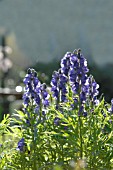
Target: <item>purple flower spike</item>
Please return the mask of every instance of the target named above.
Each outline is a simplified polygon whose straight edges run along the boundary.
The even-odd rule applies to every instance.
[[[70,67],[71,63],[70,62],[71,53],[69,52],[68,51],[62,59],[61,62],[60,66],[61,64],[61,71],[64,75],[68,76],[68,74]]]
[[[29,106],[31,102],[34,108],[34,113],[38,113],[40,107],[44,107],[44,108],[48,106],[49,106],[49,95],[46,89],[46,84],[41,84],[39,80],[38,79],[36,71],[33,69],[28,69],[28,72],[24,79],[25,88],[25,92],[23,96],[24,105],[26,109],[29,107]]]
[[[55,71],[52,76],[51,85],[51,87],[52,85],[51,90],[53,94],[53,96],[56,100],[57,101],[65,102],[66,101],[66,97],[67,91],[66,84],[68,80],[67,76],[63,73],[61,69],[59,69],[58,72]]]
[[[90,100],[94,103],[92,104],[98,105],[99,103],[99,99],[98,101],[97,96],[99,93],[98,89],[99,87],[99,86],[96,82],[92,75],[91,74],[88,78],[88,82],[89,86],[88,84],[89,88],[89,94],[88,94],[90,98]]]
[[[53,91],[53,97],[57,100],[58,100],[59,94],[58,81],[59,83],[59,73],[57,71],[53,71],[55,72],[53,73],[51,83],[50,83],[52,87],[51,88],[52,93]]]
[[[23,96],[23,100],[25,107],[28,107],[30,102],[32,101],[30,100],[37,100],[37,97],[39,102],[39,96],[36,94],[35,89],[36,91],[36,86],[39,86],[40,84],[39,80],[38,80],[36,71],[33,69],[28,69],[28,71],[26,72],[28,72],[23,81],[25,85],[25,92]]]
[[[47,88],[45,83],[41,85],[41,91],[42,103],[44,107],[45,108],[49,106],[49,98],[50,96],[48,92],[47,93]]]

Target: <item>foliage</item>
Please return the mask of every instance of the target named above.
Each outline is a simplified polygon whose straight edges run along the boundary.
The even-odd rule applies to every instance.
[[[98,98],[99,91],[98,90],[99,86],[91,75],[88,74],[88,69],[86,60],[79,50],[72,52],[74,53],[69,52],[65,54],[61,61],[60,68],[58,71],[54,71],[49,88],[44,82],[42,85],[37,76],[37,72],[33,69],[28,69],[27,73],[24,79],[25,88],[25,92],[23,96],[23,111],[17,111],[10,119],[7,116],[0,124],[0,133],[5,135],[5,140],[1,144],[1,155],[0,162],[1,160],[0,168],[4,170],[44,170],[48,169],[61,170],[69,169],[78,170],[82,169],[95,170],[111,170],[113,167],[113,122],[113,100],[111,100],[111,105],[105,102],[103,97]],[[9,126],[9,119],[11,124]]]

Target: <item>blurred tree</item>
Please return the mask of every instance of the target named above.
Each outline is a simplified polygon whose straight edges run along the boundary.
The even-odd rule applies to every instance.
[[[8,55],[11,51],[10,46],[9,48],[6,44],[6,35],[3,35],[1,38],[0,53],[0,65],[1,85],[0,97],[0,101],[1,105],[0,110],[1,114],[0,112],[0,120],[2,120],[4,114],[9,112],[9,101],[8,101],[6,96],[2,97],[4,96],[1,96],[2,92],[5,87],[6,86],[5,81],[7,78],[9,71],[12,67],[12,65],[13,65],[11,60],[8,57]]]
[[[5,80],[8,74],[10,69],[11,69],[13,64],[11,60],[8,58],[8,54],[11,53],[11,48],[6,45],[6,38],[4,34],[1,38],[0,54],[0,63],[1,77],[1,87],[4,88],[5,86]]]

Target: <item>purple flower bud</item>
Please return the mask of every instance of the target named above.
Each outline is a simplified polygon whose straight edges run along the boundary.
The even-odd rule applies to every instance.
[[[65,102],[66,100],[67,89],[66,88],[66,84],[68,80],[66,75],[63,73],[62,72],[61,68],[60,70],[59,68],[58,72],[54,72],[52,76],[51,84],[52,88],[51,86],[51,90],[53,93],[53,97],[57,100],[55,101],[60,101],[61,99],[61,102]]]
[[[81,116],[84,110],[84,106],[82,104],[79,109],[78,116]]]
[[[54,123],[57,127],[60,123],[60,118],[56,117],[55,116]]]
[[[68,76],[68,74],[70,67],[71,63],[70,62],[71,53],[69,52],[68,51],[62,59],[61,62],[61,72],[67,76]]]
[[[94,79],[92,75],[91,74],[88,78],[89,88],[89,94],[88,94],[90,98],[90,100],[94,103],[92,104],[98,105],[99,103],[99,99],[98,101],[97,96],[99,93],[98,89],[99,87],[99,86]]]
[[[31,125],[29,119],[26,119],[26,123],[29,127]]]
[[[85,117],[87,117],[87,112],[85,110],[83,113],[84,118]]]
[[[81,103],[85,103],[86,99],[86,93],[85,92],[81,92],[80,95],[80,99]]]
[[[18,149],[21,151],[19,152],[24,152],[24,147],[26,146],[24,138],[22,138],[18,143]]]
[[[37,100],[35,99],[39,96],[36,94],[36,86],[39,86],[40,84],[40,83],[37,77],[37,74],[34,69],[28,69],[28,73],[25,77],[24,80],[25,88],[25,92],[23,96],[23,99],[25,107],[29,107],[28,106],[32,99],[33,100]]]
[[[109,110],[112,115],[113,113],[113,99],[111,99],[111,106]]]

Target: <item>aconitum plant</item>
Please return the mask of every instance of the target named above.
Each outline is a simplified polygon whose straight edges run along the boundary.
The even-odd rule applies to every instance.
[[[38,78],[38,75],[34,69],[28,69],[27,73],[24,79],[25,89],[23,96],[23,111],[18,111],[16,116],[20,116],[16,124],[19,128],[21,132],[21,136],[18,140],[16,148],[15,154],[12,154],[11,160],[7,165],[8,168],[13,169],[15,168],[24,170],[31,169],[29,170],[53,169],[55,165],[59,165],[63,169],[70,169],[71,163],[69,162],[74,162],[73,168],[85,168],[89,170],[94,169],[104,169],[108,170],[112,169],[113,165],[113,156],[112,152],[113,148],[113,134],[112,136],[113,128],[112,122],[113,118],[113,100],[111,100],[111,104],[107,104],[102,97],[100,98],[98,97],[99,93],[99,86],[92,75],[90,75],[90,71],[88,67],[86,58],[82,54],[80,49],[71,52],[67,52],[61,60],[60,67],[58,70],[53,72],[52,78],[49,87],[44,83],[42,84]],[[84,166],[82,165],[78,165],[78,162],[84,162]]]

